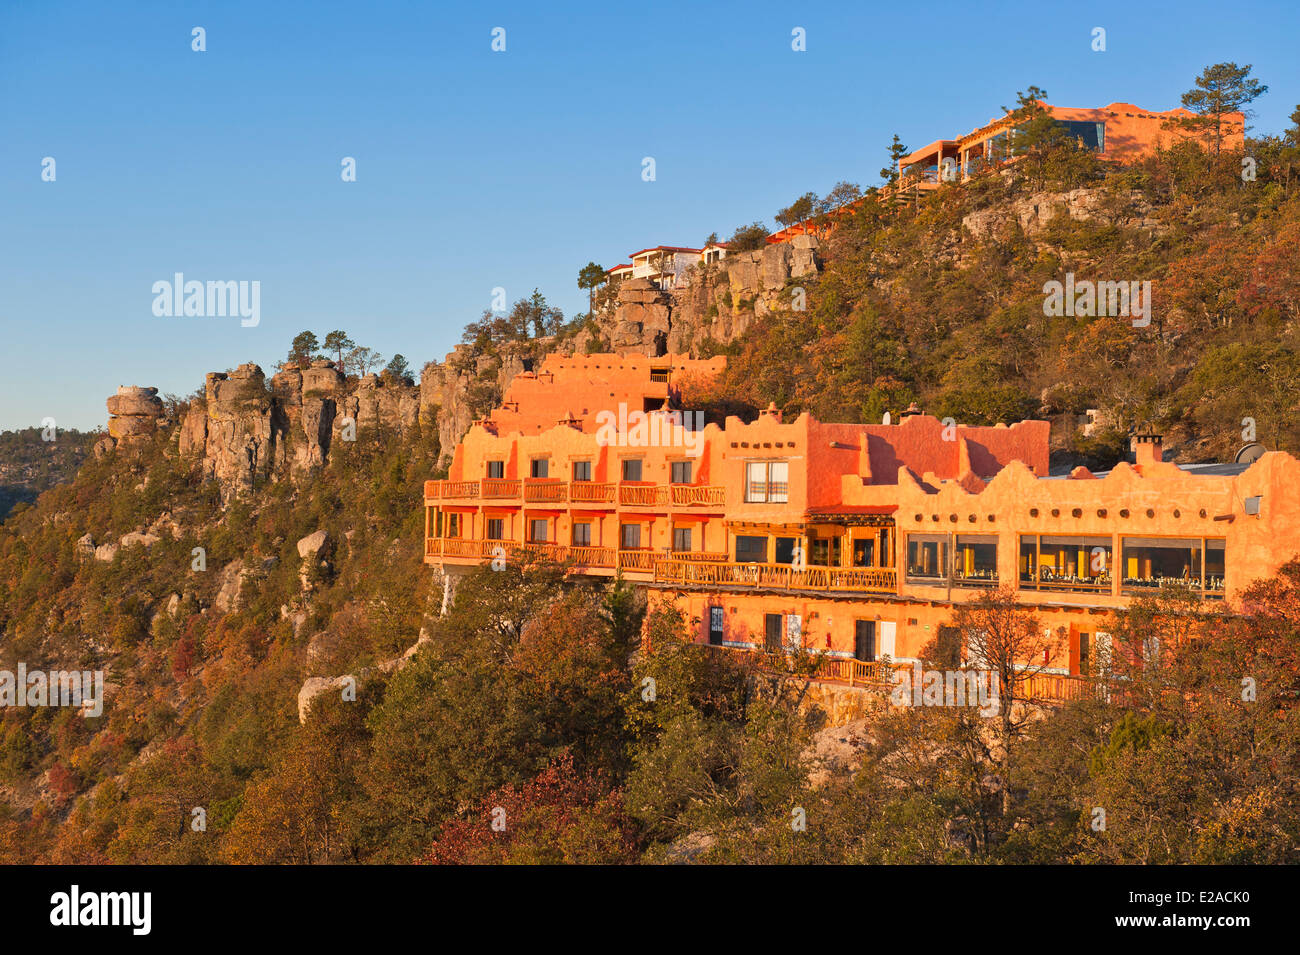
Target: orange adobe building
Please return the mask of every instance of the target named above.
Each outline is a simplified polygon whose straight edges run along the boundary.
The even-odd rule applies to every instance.
[[[1253,580],[1270,575],[1300,550],[1300,462],[1283,453],[1267,453],[1251,464],[1181,466],[1163,461],[1159,436],[1139,435],[1135,461],[1098,476],[1080,467],[1067,476],[1048,474],[1049,422],[973,427],[908,412],[894,425],[824,423],[805,413],[789,422],[771,408],[749,424],[733,416],[720,425],[678,408],[683,378],[717,374],[725,359],[594,355],[547,358],[539,372],[517,375],[497,412],[473,425],[456,449],[447,480],[425,482],[426,561],[450,573],[526,551],[569,562],[575,574],[625,578],[684,609],[702,643],[769,652],[796,645],[822,652],[843,671],[884,659],[909,664],[932,639],[944,640],[952,606],[997,585],[1009,584],[1055,638],[1043,665],[1059,677],[1084,676],[1107,644],[1109,612],[1163,585],[1183,585],[1207,600],[1232,602]]]

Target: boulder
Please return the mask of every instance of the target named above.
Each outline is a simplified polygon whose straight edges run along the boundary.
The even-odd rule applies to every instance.
[[[300,558],[305,559],[315,557],[320,554],[325,547],[329,539],[327,531],[320,529],[304,537],[297,542],[297,548]]]

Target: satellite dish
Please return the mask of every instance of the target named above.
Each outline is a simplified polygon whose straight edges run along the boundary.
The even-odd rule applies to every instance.
[[[1266,452],[1266,448],[1262,445],[1256,442],[1252,442],[1243,446],[1235,455],[1234,460],[1237,463],[1244,463],[1248,464],[1257,460]]]

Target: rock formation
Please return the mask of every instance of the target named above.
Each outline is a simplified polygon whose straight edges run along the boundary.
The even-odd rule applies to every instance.
[[[111,437],[117,441],[128,441],[147,438],[157,431],[160,420],[165,420],[163,401],[157,397],[157,387],[119,386],[116,393],[108,398],[106,403],[110,416],[108,430]]]

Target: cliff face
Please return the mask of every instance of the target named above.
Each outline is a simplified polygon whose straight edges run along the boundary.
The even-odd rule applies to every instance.
[[[616,305],[596,318],[601,337],[615,352],[660,356],[668,353],[697,355],[706,341],[724,345],[744,334],[754,320],[760,320],[778,308],[790,308],[798,280],[815,277],[820,267],[817,238],[797,235],[791,242],[769,245],[760,250],[732,254],[717,264],[692,270],[684,287],[663,292],[647,279],[628,279],[619,284]],[[581,334],[575,341],[577,350],[585,347],[586,341]]]
[[[300,475],[325,464],[335,441],[351,441],[367,430],[390,429],[403,435],[419,422],[419,388],[383,381],[373,374],[350,382],[327,360],[316,360],[308,369],[283,369],[268,381],[260,367],[249,362],[228,373],[208,373],[203,401],[193,403],[180,425],[177,440],[180,454],[197,456],[204,476],[216,479],[227,493],[239,494],[275,478]]]

